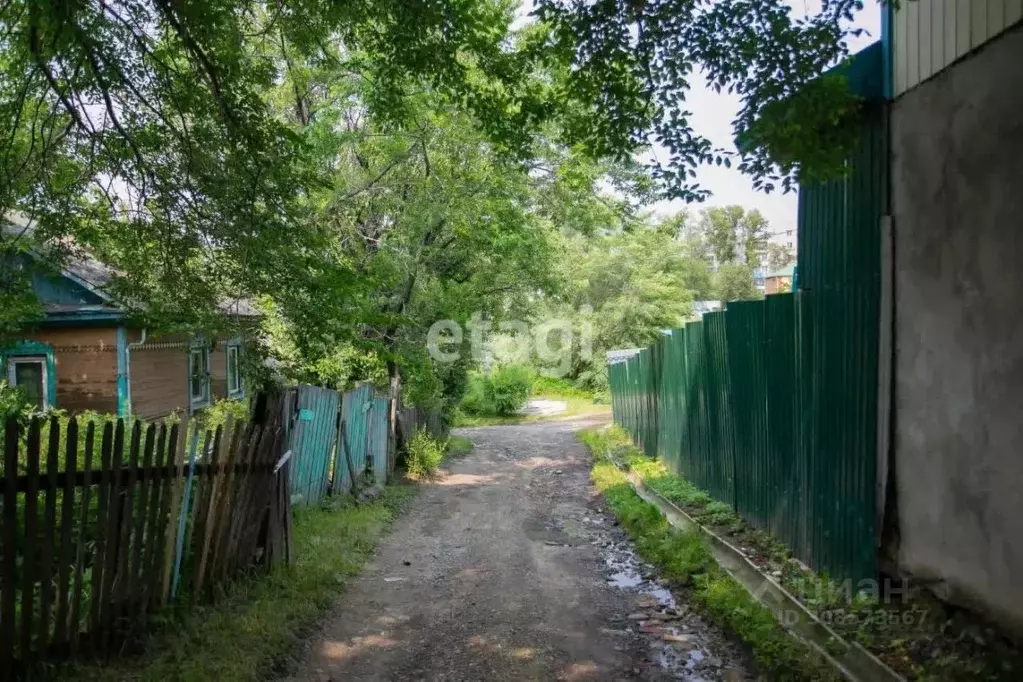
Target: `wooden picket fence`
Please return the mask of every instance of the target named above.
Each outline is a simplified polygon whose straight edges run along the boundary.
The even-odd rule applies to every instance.
[[[269,567],[291,561],[290,452],[283,452],[279,415],[264,423],[229,423],[210,432],[198,424],[80,423],[75,419],[32,420],[26,425],[12,417],[4,423],[0,547],[0,669],[15,676],[39,660],[105,654],[117,650],[140,632],[147,615],[170,604],[211,598],[225,582],[254,566]]]

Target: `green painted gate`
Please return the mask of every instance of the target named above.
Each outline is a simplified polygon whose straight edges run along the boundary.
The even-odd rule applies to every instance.
[[[372,399],[372,404],[369,413],[367,457],[368,465],[373,474],[374,482],[379,485],[385,484],[388,476],[389,436],[389,425],[390,399],[386,397],[377,397]]]
[[[352,476],[353,470],[357,482],[366,470],[367,450],[367,442],[370,419],[369,413],[373,403],[372,386],[365,384],[343,394],[341,405],[341,412],[343,423],[343,443],[339,433],[336,467],[334,467],[333,490],[340,493],[351,491],[353,483]]]
[[[294,399],[286,406],[287,418],[286,423],[290,424],[288,435],[288,449],[292,450],[291,491],[293,504],[308,505],[319,504],[328,492],[330,477],[330,469],[336,438],[340,396],[336,391],[308,385],[301,385],[295,390]]]

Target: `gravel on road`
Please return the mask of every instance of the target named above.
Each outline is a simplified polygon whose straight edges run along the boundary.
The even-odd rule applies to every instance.
[[[358,578],[347,584],[322,627],[295,656],[299,662],[289,679],[340,682],[350,680],[722,680],[733,682],[752,678],[741,647],[706,623],[660,581],[653,568],[641,561],[589,482],[590,456],[573,432],[595,422],[584,418],[519,425],[469,428],[455,431],[474,442],[471,454],[447,463],[435,480],[428,481]]]

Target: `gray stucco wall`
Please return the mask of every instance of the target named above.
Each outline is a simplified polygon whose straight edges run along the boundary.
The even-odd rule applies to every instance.
[[[981,607],[992,616],[1023,629],[1023,29],[1017,27],[896,101],[892,110],[892,196],[895,237],[895,466],[900,544],[897,558],[901,568],[921,578],[935,580],[950,599]]]

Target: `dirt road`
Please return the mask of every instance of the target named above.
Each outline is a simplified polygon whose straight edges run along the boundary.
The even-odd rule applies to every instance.
[[[306,659],[291,680],[593,680],[637,679],[740,680],[748,678],[736,647],[690,612],[657,582],[651,568],[635,560],[631,547],[588,484],[589,455],[573,434],[586,423],[582,419],[515,426],[481,427],[459,431],[474,441],[473,453],[447,464],[439,479],[427,484],[360,576],[348,585],[322,631],[310,638]]]

